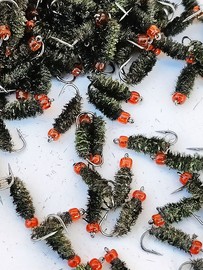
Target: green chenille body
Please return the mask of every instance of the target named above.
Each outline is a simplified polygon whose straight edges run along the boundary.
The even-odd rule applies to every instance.
[[[130,184],[131,184],[133,175],[130,169],[128,168],[123,168],[119,169],[114,178],[115,179],[114,184],[113,196],[114,206],[116,208],[122,206],[123,202],[124,204],[126,200],[131,189]]]
[[[193,7],[198,5],[198,1],[194,0],[182,0],[181,4],[186,8],[184,9],[192,9]]]
[[[149,230],[149,234],[154,236],[155,237],[159,240],[163,242],[167,242],[168,244],[178,248],[181,250],[183,250],[188,253],[194,239],[196,239],[196,235],[193,235],[192,238],[187,234],[180,230],[175,228],[170,225],[165,225],[160,227],[151,226],[153,227]]]
[[[104,143],[105,143],[105,123],[102,117],[94,115],[92,125],[92,129],[91,136],[92,134],[91,142],[92,140],[91,147],[91,154],[94,155],[99,154],[97,155],[102,155]]]
[[[201,66],[203,66],[203,43],[200,41],[194,40],[190,42],[188,49],[188,56],[190,56],[191,52],[193,56],[195,61]]]
[[[195,79],[196,78],[198,74],[198,70],[196,67],[196,65],[189,64],[183,68],[178,78],[176,86],[175,92],[178,92],[183,94],[185,94],[188,98],[193,88]]]
[[[17,101],[11,102],[6,104],[4,108],[3,108],[1,112],[1,116],[3,119],[10,120],[22,119],[30,117],[34,117],[38,115],[43,113],[43,111],[39,103],[39,102],[34,99],[29,99],[31,100]]]
[[[137,84],[141,82],[143,78],[147,76],[148,74],[152,69],[156,63],[157,59],[157,57],[153,52],[144,50],[144,51],[141,52],[136,60],[132,62],[132,63],[127,74],[125,74],[125,79],[128,84]]]
[[[103,199],[99,191],[93,191],[90,187],[88,190],[88,202],[87,204],[85,214],[86,212],[85,220],[89,223],[98,223],[102,218],[102,213]]]
[[[131,93],[129,89],[125,84],[121,83],[117,80],[114,80],[110,77],[106,77],[105,75],[101,74],[97,75],[93,75],[90,79],[91,81],[93,86],[103,93],[107,94],[107,95],[112,97],[119,101],[119,100],[122,101],[122,100],[127,101],[130,97]]]
[[[191,265],[192,268],[190,269],[195,270],[202,270],[203,268],[203,259],[199,258],[201,259],[192,260],[190,261]]]
[[[142,135],[137,135],[135,136],[130,136],[129,135],[127,148],[130,149],[134,150],[134,151],[146,154],[152,155],[152,156],[158,153],[159,152],[165,152],[170,147],[170,143],[161,138],[155,137],[148,138]]]
[[[125,262],[122,261],[118,258],[117,258],[111,261],[111,270],[129,270],[129,267],[128,269],[125,263]]]
[[[76,117],[80,114],[81,110],[81,96],[78,94],[74,97],[65,105],[64,106],[61,113],[58,117],[54,119],[53,127],[60,133],[62,134],[69,130],[72,125],[76,122]]]
[[[33,204],[32,199],[29,192],[22,181],[17,177],[15,177],[15,180],[13,184],[10,188],[10,195],[13,199],[13,202],[16,208],[16,212],[24,219],[30,219],[34,217],[35,210]]]
[[[184,188],[186,188],[188,192],[194,196],[198,196],[203,202],[203,183],[200,179],[199,176],[201,175],[197,174],[193,174],[192,179],[188,180],[188,181],[184,186]]]
[[[178,222],[185,218],[192,216],[193,213],[200,210],[202,208],[203,202],[201,199],[200,201],[200,197],[196,196],[197,197],[184,198],[179,201],[180,202],[174,203],[169,203],[162,207],[157,207],[158,212],[159,212],[167,224],[170,224],[174,222]]]
[[[89,123],[81,123],[79,127],[77,127],[75,137],[75,145],[76,151],[79,156],[80,157],[84,158],[88,158],[91,152],[91,124]]]
[[[104,115],[112,120],[116,120],[120,115],[122,111],[121,106],[121,104],[115,99],[111,97],[105,95],[99,91],[100,90],[96,88],[91,85],[91,86],[88,87],[88,98],[90,103],[94,104],[96,108],[100,110]]]
[[[132,198],[131,200],[123,204],[119,217],[116,222],[116,224],[114,228],[113,233],[116,236],[121,236],[129,233],[133,225],[134,226],[135,224],[137,219],[142,211],[142,204],[140,200],[135,198]]]
[[[6,127],[6,126],[2,119],[0,119],[0,148],[1,150],[11,152],[13,147],[12,139],[8,130]]]

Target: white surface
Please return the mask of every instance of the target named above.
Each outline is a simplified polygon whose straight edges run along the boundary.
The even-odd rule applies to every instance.
[[[131,113],[136,123],[125,125],[109,121],[106,117],[106,143],[104,149],[105,164],[98,171],[106,178],[113,179],[115,173],[118,169],[119,160],[127,151],[133,160],[134,164],[133,168],[134,178],[131,189],[138,189],[144,185],[147,196],[147,200],[143,204],[144,209],[132,231],[128,235],[118,239],[112,238],[106,238],[100,235],[96,235],[95,239],[91,239],[89,235],[85,230],[86,222],[80,221],[70,227],[68,236],[72,243],[75,250],[81,257],[84,263],[94,257],[98,258],[104,255],[104,247],[115,248],[131,270],[139,269],[162,270],[176,270],[183,261],[188,261],[191,257],[182,251],[160,242],[150,236],[146,242],[147,246],[161,252],[164,256],[155,256],[142,251],[139,244],[141,234],[149,227],[147,222],[156,211],[156,206],[162,206],[169,202],[175,202],[184,196],[189,196],[185,191],[174,195],[169,194],[180,186],[177,173],[165,167],[159,167],[147,156],[122,149],[112,143],[113,139],[121,135],[143,134],[149,137],[157,134],[155,130],[174,130],[180,138],[172,150],[194,154],[186,150],[186,147],[203,146],[203,95],[202,78],[197,78],[191,96],[183,106],[175,106],[171,100],[171,94],[173,93],[178,75],[185,64],[183,61],[176,61],[162,54],[153,70],[143,82],[131,89],[139,92],[143,97],[143,102],[138,105],[123,104],[123,108]],[[87,188],[80,176],[74,175],[72,164],[80,160],[74,151],[74,138],[75,126],[60,138],[59,142],[47,143],[47,131],[52,127],[53,119],[59,115],[64,104],[74,95],[74,91],[67,92],[58,99],[58,94],[63,84],[54,80],[49,96],[55,99],[51,109],[45,111],[44,115],[20,121],[6,121],[7,126],[13,136],[15,144],[21,145],[14,128],[20,128],[27,142],[27,147],[24,152],[16,154],[0,153],[1,168],[1,176],[7,175],[7,162],[11,164],[14,174],[22,179],[31,193],[36,210],[36,215],[41,222],[48,214],[65,211],[73,207],[85,208],[87,200]],[[59,258],[44,242],[34,243],[30,240],[30,231],[24,227],[24,221],[16,215],[15,209],[8,191],[3,191],[1,195],[4,204],[0,206],[0,270],[38,270],[47,269],[51,270],[68,269],[67,263]],[[203,241],[202,226],[191,217],[176,225],[189,234],[196,233],[199,239]],[[203,41],[203,25],[199,23],[191,26],[183,33],[177,37],[178,41],[186,34],[192,39],[198,39]],[[83,110],[89,110],[96,111],[92,104],[88,104],[86,98],[87,86],[89,82],[86,78],[79,78],[75,81],[83,96]],[[110,229],[112,225],[111,217],[106,225]],[[203,219],[203,211],[198,213]],[[108,269],[106,263],[103,269]]]

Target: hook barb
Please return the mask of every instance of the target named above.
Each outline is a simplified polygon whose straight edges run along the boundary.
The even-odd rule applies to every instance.
[[[12,152],[19,152],[23,151],[26,147],[27,144],[20,130],[21,129],[16,128],[18,129],[16,129],[19,137],[23,144],[21,148],[17,149],[12,149],[11,153]]]
[[[186,149],[194,151],[203,151],[203,147],[188,147],[190,148],[186,148]]]
[[[115,236],[114,232],[108,233],[106,233],[106,230],[108,229],[104,229],[103,230],[102,225],[105,219],[106,221],[108,214],[110,210],[107,210],[105,214],[102,218],[99,223],[100,227],[100,231],[103,236],[107,237],[111,237]]]
[[[171,195],[179,192],[183,190],[184,190],[185,187],[183,186],[179,188],[172,192]]]
[[[203,224],[203,220],[201,220],[199,216],[195,214],[192,213],[192,215],[202,226]]]
[[[174,131],[168,130],[160,130],[155,132],[157,132],[158,133],[167,135],[165,137],[168,135],[171,135],[175,137],[171,140],[169,140],[169,142],[172,146],[173,145],[178,141],[178,136]]]
[[[9,175],[8,177],[4,177],[0,179],[0,191],[2,191],[10,188],[13,184],[15,180],[14,175],[11,168],[10,164],[8,162],[8,167]],[[10,184],[9,181],[10,177],[11,179]]]
[[[142,249],[146,252],[150,252],[149,253],[162,256],[162,254],[156,251],[148,249],[145,247],[143,241],[144,243],[144,239],[147,234],[149,234],[149,230],[145,231],[142,235],[140,239],[140,245]]]

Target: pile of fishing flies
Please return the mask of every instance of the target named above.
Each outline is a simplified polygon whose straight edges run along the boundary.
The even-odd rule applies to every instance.
[[[102,117],[90,112],[82,112],[82,98],[79,90],[73,83],[78,77],[87,74],[90,81],[88,88],[88,100],[108,118],[121,124],[134,123],[130,114],[122,109],[122,101],[135,105],[143,99],[137,91],[130,91],[129,86],[139,84],[153,69],[161,52],[175,59],[185,61],[185,66],[178,76],[172,99],[176,105],[184,103],[192,92],[195,80],[198,75],[203,76],[203,43],[184,36],[181,43],[173,40],[173,36],[181,33],[192,23],[203,23],[203,11],[196,0],[183,0],[178,4],[165,0],[119,0],[115,1],[85,0],[1,0],[0,5],[0,147],[3,151],[15,152],[25,148],[15,149],[9,132],[3,120],[24,119],[30,117],[35,117],[51,107],[52,101],[48,96],[51,85],[51,79],[55,77],[65,83],[64,88],[71,85],[75,90],[75,96],[65,104],[60,114],[53,121],[53,126],[48,132],[48,141],[56,141],[75,124],[75,149],[82,161],[73,165],[75,173],[88,185],[88,202],[85,209],[72,208],[66,212],[49,215],[41,224],[35,215],[35,210],[30,193],[20,179],[14,176],[9,166],[9,176],[0,181],[0,190],[9,189],[17,212],[25,221],[25,226],[31,229],[31,238],[35,241],[43,240],[67,262],[70,268],[81,270],[96,270],[105,269],[105,264],[110,264],[112,270],[125,270],[129,269],[124,261],[120,259],[116,250],[105,248],[105,255],[101,259],[93,258],[87,262],[83,262],[79,255],[73,249],[70,241],[64,232],[71,223],[80,220],[86,221],[86,229],[93,238],[98,232],[105,236],[118,237],[125,236],[135,224],[142,211],[146,196],[142,186],[135,190],[131,190],[133,160],[126,154],[121,158],[118,170],[113,180],[108,180],[98,173],[96,167],[103,165],[103,148],[105,141],[105,122]],[[186,189],[191,195],[187,198],[182,198],[179,202],[157,207],[157,211],[148,222],[151,226],[147,233],[191,255],[196,255],[202,253],[202,241],[195,235],[189,235],[172,225],[188,217],[195,215],[203,206],[203,186],[199,173],[203,168],[203,158],[198,155],[192,156],[170,151],[171,143],[163,138],[155,137],[148,138],[142,135],[121,136],[113,141],[119,146],[149,155],[156,164],[167,166],[180,173],[181,190]],[[107,234],[102,228],[102,223],[109,211],[114,211],[120,208],[120,213],[111,233]],[[203,270],[203,259],[194,259],[182,265],[189,264],[195,270]],[[111,78],[116,66],[119,68],[120,82]],[[144,244],[144,233],[141,240],[141,246],[145,251],[157,253],[146,248]],[[66,80],[62,77],[68,73],[70,77]],[[10,96],[15,96],[15,100],[10,102]],[[176,14],[181,5],[182,13]],[[130,57],[137,53],[136,60]],[[130,69],[125,70],[126,63]],[[23,139],[19,131],[19,136]]]

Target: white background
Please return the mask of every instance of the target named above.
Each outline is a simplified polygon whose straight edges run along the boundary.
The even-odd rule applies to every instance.
[[[112,143],[113,139],[121,135],[143,134],[149,137],[158,135],[155,130],[173,130],[179,135],[179,141],[173,146],[173,150],[193,154],[195,153],[185,149],[189,147],[196,146],[203,146],[203,95],[202,78],[198,77],[195,82],[194,88],[189,99],[181,106],[175,106],[171,99],[172,94],[175,88],[177,77],[186,62],[174,60],[165,55],[161,54],[156,65],[151,73],[138,85],[130,88],[139,92],[143,97],[143,102],[137,105],[123,104],[123,109],[131,113],[135,121],[133,125],[129,124],[125,125],[105,119],[106,123],[106,143],[104,149],[104,156],[105,162],[99,172],[108,179],[113,179],[114,175],[118,169],[120,159],[127,152],[133,160],[133,170],[134,176],[131,190],[138,189],[143,185],[148,198],[143,204],[143,211],[129,235],[119,238],[107,238],[99,234],[92,240],[85,229],[86,223],[82,220],[70,226],[68,236],[76,252],[82,259],[84,263],[93,258],[98,258],[104,255],[104,247],[115,248],[130,270],[140,269],[161,270],[176,270],[183,261],[188,261],[191,257],[182,251],[160,242],[152,237],[148,237],[145,242],[147,247],[152,248],[162,253],[164,256],[157,256],[143,252],[139,244],[142,233],[149,228],[148,221],[156,212],[156,206],[162,206],[169,202],[176,202],[184,196],[190,196],[185,191],[173,195],[169,194],[182,185],[179,182],[177,172],[157,165],[147,156],[128,150],[120,148]],[[87,200],[87,187],[79,176],[73,172],[73,163],[80,161],[75,152],[74,143],[75,126],[60,138],[58,142],[47,143],[47,132],[52,127],[53,119],[59,115],[63,106],[73,97],[75,91],[70,88],[62,96],[58,96],[63,84],[53,79],[52,87],[49,96],[55,99],[51,108],[42,115],[35,118],[18,121],[6,121],[7,126],[17,147],[21,145],[17,135],[16,128],[20,128],[27,142],[27,148],[21,153],[0,153],[0,168],[2,177],[8,175],[7,164],[10,163],[14,174],[22,179],[31,193],[36,210],[36,216],[42,221],[49,214],[65,211],[74,207],[85,208]],[[0,270],[38,270],[47,269],[52,270],[69,269],[66,262],[62,260],[43,242],[33,243],[30,239],[30,230],[24,227],[24,220],[17,215],[8,190],[0,193],[3,203],[0,207]],[[199,240],[203,241],[202,226],[192,217],[174,225],[190,234],[197,233]],[[89,81],[86,77],[77,78],[76,83],[83,97],[83,110],[96,111],[93,105],[88,104],[86,92]],[[203,24],[197,23],[191,26],[183,33],[175,38],[180,41],[183,36],[187,35],[192,39],[198,39],[203,41]],[[105,224],[110,231],[118,213],[112,214]],[[198,213],[203,219],[203,211]],[[106,263],[103,269],[109,269]]]

